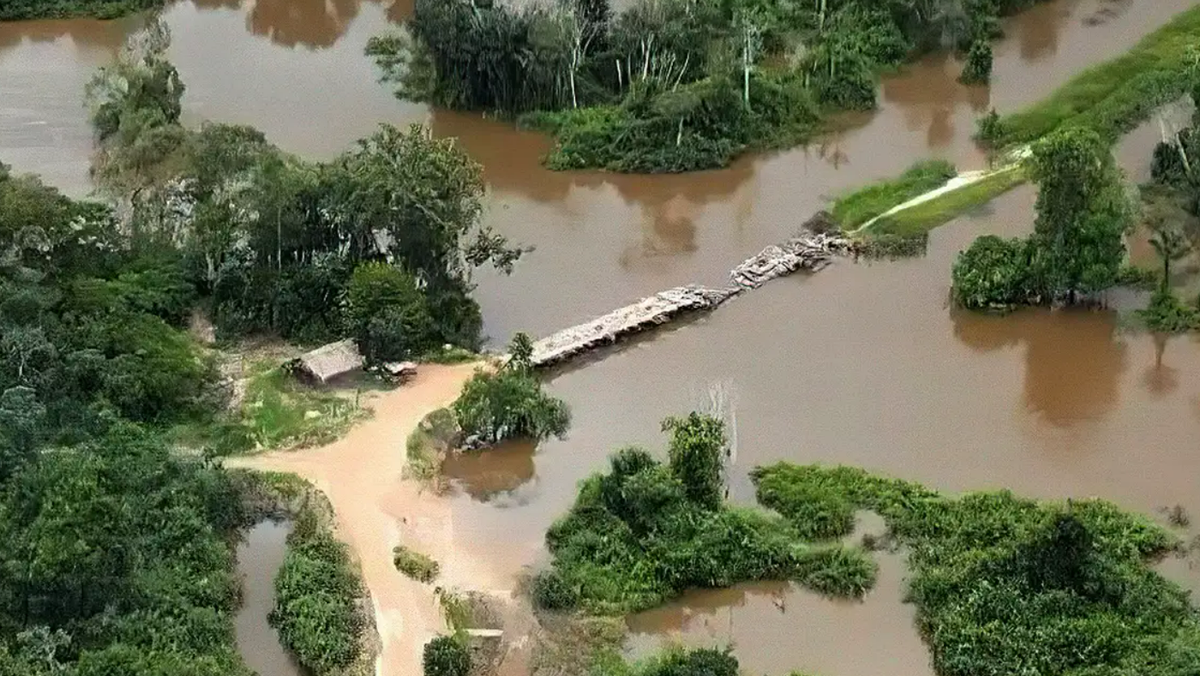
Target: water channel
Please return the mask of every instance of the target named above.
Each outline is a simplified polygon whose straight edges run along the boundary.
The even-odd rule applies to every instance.
[[[706,315],[555,375],[550,387],[575,409],[570,438],[450,466],[455,537],[512,574],[542,557],[542,534],[572,501],[577,481],[603,466],[610,450],[631,442],[661,448],[660,420],[698,405],[709,383],[727,381],[736,397],[739,456],[732,489],[735,500],[753,499],[746,473],[755,465],[776,460],[854,464],[953,491],[1008,487],[1021,494],[1051,498],[1101,496],[1146,514],[1177,503],[1200,515],[1200,346],[1192,336],[1165,340],[1124,330],[1115,311],[1025,312],[1002,318],[956,313],[946,302],[953,256],[980,233],[1021,234],[1032,226],[1034,191],[1023,187],[933,232],[926,257],[898,262],[836,265],[817,275],[780,280]],[[680,176],[640,177],[545,172],[538,164],[546,139],[476,116],[438,111],[394,100],[361,52],[366,39],[406,15],[407,5],[348,0],[199,0],[177,2],[164,13],[175,37],[171,55],[189,89],[184,101],[186,118],[251,124],[287,150],[318,159],[335,154],[379,123],[426,122],[438,135],[455,137],[482,164],[490,189],[485,218],[512,239],[538,246],[511,277],[478,275],[487,332],[499,343],[516,331],[544,334],[676,283],[717,283],[734,263],[785,237],[835,193],[899,172],[916,159],[938,155],[975,169],[985,161],[970,140],[974,119],[993,106],[1004,112],[1037,101],[1085,67],[1120,53],[1193,2],[1186,0],[1056,0],[1006,22],[990,89],[963,87],[952,58],[930,57],[883,83],[878,112],[843,118],[842,131],[806,148],[741,160],[728,170]],[[902,566],[884,559],[880,588],[860,604],[836,604],[782,587],[752,587],[688,596],[680,603],[630,620],[637,646],[665,637],[735,643],[746,668],[775,675],[794,669],[844,676],[929,673],[928,660],[901,599]],[[93,68],[109,60],[137,21],[0,24],[0,159],[77,195],[87,193],[86,170],[91,143],[80,93]],[[1130,176],[1144,175],[1157,131],[1149,126],[1128,138],[1118,153]],[[1175,561],[1166,570],[1193,589],[1200,588],[1200,569]],[[1114,293],[1117,309],[1141,301]]]

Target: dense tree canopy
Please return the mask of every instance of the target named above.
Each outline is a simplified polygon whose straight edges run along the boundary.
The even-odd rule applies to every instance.
[[[629,172],[673,172],[722,166],[747,148],[777,147],[802,141],[814,131],[821,108],[862,109],[874,107],[877,72],[900,64],[909,54],[935,48],[972,49],[967,80],[982,81],[990,72],[990,40],[998,34],[998,17],[1033,4],[1033,0],[832,0],[796,3],[773,0],[640,0],[615,16],[604,0],[560,0],[549,4],[518,5],[480,0],[417,0],[407,33],[378,36],[367,45],[388,80],[398,85],[397,95],[459,109],[492,111],[511,116],[526,114],[523,122],[553,131],[559,141],[548,162],[558,169],[597,167]]]
[[[956,261],[953,268],[953,293],[958,304],[971,309],[1007,309],[1021,304],[1067,302],[1093,298],[1117,283],[1125,253],[1124,237],[1132,222],[1131,206],[1109,148],[1096,133],[1083,129],[1071,129],[1054,134],[1035,144],[1027,165],[1031,177],[1039,186],[1034,233],[1027,239],[1002,240],[991,235],[978,238]]]
[[[523,252],[480,223],[483,186],[479,167],[449,140],[436,139],[420,126],[402,130],[386,125],[329,163],[309,163],[271,146],[259,131],[246,127],[208,123],[193,131],[179,125],[179,101],[184,87],[164,54],[170,38],[162,24],[155,24],[132,41],[114,66],[101,70],[89,88],[99,149],[92,171],[103,188],[130,206],[130,228],[178,253],[197,292],[208,299],[219,334],[232,336],[269,331],[300,342],[315,343],[351,335],[361,340],[365,351],[392,359],[419,355],[421,349],[448,343],[474,349],[480,344],[481,316],[469,294],[471,269],[488,263],[508,272]],[[353,272],[365,263],[394,266],[421,301],[390,308],[374,305],[343,312]]]

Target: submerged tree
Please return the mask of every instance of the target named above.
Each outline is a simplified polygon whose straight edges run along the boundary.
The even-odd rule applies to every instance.
[[[720,420],[708,415],[693,412],[682,418],[669,418],[663,422],[663,430],[672,434],[668,449],[671,471],[682,482],[688,499],[697,505],[707,509],[718,509],[723,503],[724,483],[723,479],[724,459],[728,451],[729,445],[724,423]]]
[[[519,333],[512,341],[509,361],[496,372],[480,370],[463,386],[461,394],[452,405],[462,431],[468,438],[472,437],[480,443],[489,445],[512,439],[528,439],[539,442],[553,436],[564,437],[570,423],[570,410],[566,403],[544,392],[540,381],[533,370],[531,361],[532,347],[527,335]]]

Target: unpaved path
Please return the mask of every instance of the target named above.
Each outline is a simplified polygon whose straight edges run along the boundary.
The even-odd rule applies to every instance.
[[[339,536],[353,548],[361,563],[364,582],[371,593],[382,649],[376,664],[377,676],[419,676],[422,646],[432,637],[447,630],[433,586],[493,589],[512,584],[496,571],[488,569],[486,557],[471,551],[468,543],[455,540],[451,503],[424,489],[419,482],[403,479],[406,438],[427,413],[452,403],[477,364],[453,365],[423,365],[414,379],[404,386],[373,399],[374,417],[353,429],[345,438],[325,447],[229,460],[228,465],[296,474],[315,484],[329,498],[337,517]],[[417,583],[396,571],[392,562],[392,547],[401,543],[432,556],[441,564],[441,574],[434,586]]]

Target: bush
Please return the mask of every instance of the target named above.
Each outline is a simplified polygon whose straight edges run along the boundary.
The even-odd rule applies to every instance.
[[[686,418],[668,418],[662,425],[662,430],[672,433],[668,449],[671,473],[682,483],[687,499],[696,505],[706,509],[718,509],[723,501],[723,464],[729,448],[723,422],[713,417],[692,412]]]
[[[1188,602],[1187,593],[1155,572],[1149,564],[1179,544],[1173,536],[1143,517],[1123,513],[1113,505],[1097,500],[1043,503],[1018,498],[1007,492],[969,494],[956,498],[942,497],[916,484],[875,476],[855,468],[778,464],[754,469],[752,477],[761,492],[775,494],[777,509],[795,519],[813,510],[807,500],[873,510],[883,516],[892,535],[909,550],[909,601],[916,605],[919,630],[932,649],[935,672],[960,676],[1096,674],[1140,674],[1162,676],[1186,672],[1197,664],[1195,650],[1200,633],[1200,622]],[[828,561],[842,555],[820,552],[820,571],[839,569]],[[844,565],[856,570],[861,564],[848,558]],[[816,498],[782,499],[777,496],[812,496]],[[854,577],[843,573],[835,584]]]
[[[334,673],[350,665],[358,658],[361,648],[360,639],[364,624],[357,601],[362,589],[357,573],[352,569],[345,545],[336,540],[323,521],[312,508],[306,508],[298,515],[293,531],[288,538],[288,551],[275,582],[276,601],[269,618],[279,632],[281,641],[294,653],[301,664],[318,676]]]
[[[368,363],[399,361],[418,355],[438,344],[435,327],[423,294],[417,287],[416,280],[398,267],[383,262],[368,262],[356,267],[348,283],[345,295],[345,316],[347,328],[356,338],[361,352]]]
[[[1031,266],[1027,241],[1015,238],[1007,240],[989,235],[977,238],[966,251],[960,253],[954,264],[952,272],[952,291],[955,301],[964,308],[979,310],[1007,310],[1029,301]]]
[[[592,476],[582,484],[573,509],[549,529],[546,541],[553,558],[552,568],[535,579],[533,593],[546,607],[577,606],[597,613],[627,613],[654,607],[691,588],[724,588],[741,582],[765,580],[792,580],[820,592],[838,596],[860,597],[875,581],[876,566],[861,549],[807,545],[790,521],[761,511],[710,504],[707,490],[697,500],[689,497],[676,469],[659,463],[639,448],[626,448],[612,455],[609,473]],[[724,431],[718,420],[694,414],[675,422],[692,428],[690,440],[723,442]],[[707,489],[711,468],[703,462],[699,475]]]
[[[438,636],[426,643],[423,650],[422,663],[424,676],[468,676],[471,669],[471,660],[469,652],[461,640],[452,636]]]
[[[547,610],[568,610],[574,608],[579,602],[578,593],[556,570],[552,569],[540,572],[532,580],[531,592],[534,603],[539,608]]]
[[[963,70],[959,78],[962,83],[970,85],[977,84],[985,84],[990,81],[993,64],[993,50],[987,39],[977,39],[972,42]]]
[[[396,569],[412,579],[425,583],[431,583],[436,579],[440,571],[440,565],[430,557],[401,545],[393,548],[393,561]]]
[[[472,437],[485,444],[495,444],[508,439],[524,438],[540,442],[552,436],[564,437],[570,422],[570,410],[564,402],[545,393],[540,382],[525,357],[515,358],[496,372],[478,370],[464,386],[459,396],[451,406],[463,434],[468,438]],[[518,334],[511,351],[516,356],[519,342],[529,340],[522,334]]]
[[[1168,289],[1159,288],[1154,293],[1147,308],[1138,312],[1139,317],[1151,331],[1166,333],[1180,333],[1200,329],[1200,310],[1187,305]]]

